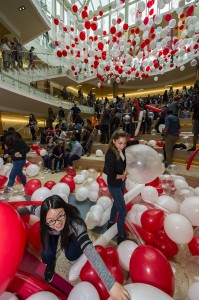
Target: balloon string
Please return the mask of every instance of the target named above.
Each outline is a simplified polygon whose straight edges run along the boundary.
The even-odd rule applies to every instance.
[[[125,220],[125,224],[131,233],[133,232],[135,234],[139,244],[142,245],[146,244],[145,243],[138,232],[128,216],[127,216]]]

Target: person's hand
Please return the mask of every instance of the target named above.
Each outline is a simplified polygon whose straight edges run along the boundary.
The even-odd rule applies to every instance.
[[[19,152],[17,152],[13,155],[16,157],[22,157],[21,153]]]
[[[131,298],[128,292],[122,285],[117,282],[115,282],[115,283],[109,292],[110,295],[112,300],[131,300]]]
[[[2,156],[6,159],[7,157],[8,159],[8,156],[10,155],[6,154]]]

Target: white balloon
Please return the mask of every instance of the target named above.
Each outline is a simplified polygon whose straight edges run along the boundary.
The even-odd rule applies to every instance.
[[[98,199],[97,204],[98,204],[102,206],[104,211],[106,211],[111,205],[112,207],[112,202],[110,198],[106,196],[102,196]]]
[[[0,157],[0,169],[3,167],[4,163],[3,159]]]
[[[197,60],[195,59],[193,59],[190,63],[191,66],[193,67],[197,65]]]
[[[185,180],[181,179],[176,179],[174,182],[174,187],[177,189],[187,188],[188,186],[188,184]]]
[[[170,296],[159,289],[153,286],[141,283],[135,283],[131,284],[125,285],[125,290],[126,288],[130,296],[130,299],[135,300],[171,300],[175,298],[170,297]],[[107,299],[110,300],[111,300],[111,298]]]
[[[84,179],[85,181],[85,176],[80,174],[76,174],[78,175],[74,176],[74,182],[78,184],[83,183]]]
[[[162,195],[157,199],[156,204],[157,204],[164,208],[170,212],[174,213],[177,212],[178,212],[179,208],[177,202],[171,197],[166,195]]]
[[[131,257],[134,251],[138,246],[135,242],[128,240],[126,241],[122,241],[124,242],[120,243],[117,249],[118,255],[119,253],[119,258],[120,264],[124,270],[129,271],[129,266]]]
[[[158,81],[158,77],[156,75],[154,78],[154,81]]]
[[[38,201],[43,201],[48,197],[52,196],[52,194],[51,190],[47,189],[49,188],[43,187],[38,189],[32,194],[31,199],[31,200]]]
[[[52,187],[51,192],[52,190],[52,195],[55,195],[61,192],[66,194],[68,197],[70,193],[70,187],[65,183],[58,183]]]
[[[198,195],[199,197],[199,187],[196,187],[194,191],[195,191],[196,195]]]
[[[103,153],[101,149],[97,149],[99,150],[96,150],[96,156],[99,157],[103,157]]]
[[[180,69],[180,71],[184,71],[185,70],[185,66],[181,66]]]
[[[86,178],[87,178],[91,175],[90,174],[88,170],[83,170],[79,173],[82,175]]]
[[[91,182],[90,187],[89,186],[90,191],[94,191],[98,192],[99,190],[99,185],[96,181],[92,181],[94,182]]]
[[[184,216],[190,221],[193,226],[199,226],[199,197],[197,196],[193,196],[185,199],[181,204],[180,209],[180,213]]]
[[[6,291],[5,293],[4,291],[4,293],[0,295],[0,300],[18,300],[18,296],[17,298],[16,295],[12,293]]]
[[[189,220],[185,217],[179,214],[175,213],[170,213],[172,214],[167,215],[164,222],[164,228],[166,233],[170,239],[176,243],[181,244],[186,244],[190,242],[192,240],[193,236],[193,229],[192,225]]]
[[[156,141],[154,140],[150,140],[148,143],[150,146],[155,147],[156,145]]]
[[[151,186],[145,186],[143,189],[142,193],[141,191],[141,196],[144,201],[152,203],[157,201],[158,199],[158,192],[155,187]]]
[[[36,164],[33,164],[29,165],[26,169],[26,174],[31,177],[35,176],[39,174],[39,170],[40,170],[39,166],[36,165]]]
[[[96,202],[98,198],[98,191],[90,190],[89,193],[88,199],[89,198],[91,202]]]
[[[41,291],[39,292],[38,292],[34,294],[27,298],[25,299],[28,300],[59,300],[59,298],[57,296],[50,292],[46,291]]]
[[[192,282],[189,287],[188,290],[188,296],[189,300],[198,300],[199,290],[199,283],[197,280],[196,282]]]
[[[83,282],[80,282],[76,285],[74,286],[69,295],[67,299],[70,300],[100,300],[99,294],[98,293],[96,289],[91,283],[82,281]]]
[[[43,150],[40,150],[40,155],[43,156],[47,155],[47,151],[45,149],[41,149]]]
[[[58,193],[55,194],[59,196],[67,203],[68,203],[68,195],[66,193],[62,192],[58,192]]]
[[[88,197],[89,196],[89,192],[88,188],[84,187],[81,187],[77,189],[75,195],[77,201],[85,201]]]
[[[138,4],[138,10],[139,12],[143,12],[145,9],[145,2],[143,1],[139,1]]]

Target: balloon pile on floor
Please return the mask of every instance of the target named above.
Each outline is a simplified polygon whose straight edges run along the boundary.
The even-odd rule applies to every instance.
[[[195,188],[190,187],[184,177],[171,173],[176,173],[176,166],[171,167],[170,174],[163,174],[164,170],[161,159],[154,149],[144,145],[136,145],[128,148],[126,152],[128,176],[126,181],[125,200],[128,213],[125,224],[125,228],[129,233],[130,240],[122,242],[117,248],[107,246],[117,233],[117,227],[116,223],[101,235],[94,243],[97,250],[108,268],[118,282],[125,285],[133,299],[170,300],[168,299],[183,300],[188,296],[190,300],[195,300],[199,290],[198,272],[199,268],[199,187]],[[75,192],[76,201],[81,202],[89,199],[93,204],[85,217],[85,221],[89,229],[105,225],[109,218],[112,205],[112,200],[106,182],[106,176],[93,169],[83,170],[77,174],[73,167],[68,167],[65,174],[58,183],[50,180],[43,184],[39,179],[33,178],[28,181],[24,189],[25,194],[32,199],[28,202],[24,196],[19,195],[11,196],[7,203],[0,201],[0,211],[1,217],[0,222],[1,234],[0,247],[1,251],[0,260],[0,269],[5,271],[0,274],[0,300],[15,300],[18,295],[13,296],[15,284],[19,279],[25,278],[22,287],[27,284],[28,278],[17,270],[23,255],[26,243],[40,252],[41,246],[39,236],[39,216],[19,216],[16,210],[21,207],[35,203],[39,205],[49,196],[53,194],[59,194],[67,203],[70,192]],[[110,298],[105,287],[84,255],[83,255],[70,267],[69,280],[74,280],[80,277],[82,281],[75,286],[68,297],[69,300],[94,300],[98,299],[103,300]],[[23,299],[33,300],[44,299],[62,299],[63,295],[51,290],[51,284],[43,292],[53,294],[32,295],[25,293]],[[37,292],[41,293],[44,281],[38,283],[41,288]],[[2,182],[6,180],[2,177]]]

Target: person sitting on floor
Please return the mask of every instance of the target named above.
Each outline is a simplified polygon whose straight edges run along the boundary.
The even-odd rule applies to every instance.
[[[74,160],[79,160],[81,158],[82,154],[82,148],[81,144],[77,141],[75,136],[72,136],[71,140],[72,144],[72,147],[71,151],[69,150],[65,152],[64,161],[64,167],[66,168],[68,166],[72,166]]]
[[[51,162],[53,158],[54,159],[55,159],[54,163],[54,167],[52,171],[52,173],[59,172],[62,167],[64,156],[64,152],[65,150],[63,145],[63,141],[58,141],[57,145],[54,148],[52,153],[52,157]]]

